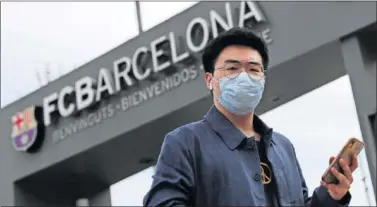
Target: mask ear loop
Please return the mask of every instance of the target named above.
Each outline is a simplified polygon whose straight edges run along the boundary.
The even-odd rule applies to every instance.
[[[218,84],[219,82],[219,80],[216,80],[212,74],[211,75],[210,88],[210,90],[213,90],[213,80],[215,80]]]
[[[213,77],[212,73],[211,75],[210,87],[210,91],[211,90],[213,95],[219,103],[222,103],[219,96],[216,95],[213,91],[213,81],[215,81],[219,83],[219,81]]]

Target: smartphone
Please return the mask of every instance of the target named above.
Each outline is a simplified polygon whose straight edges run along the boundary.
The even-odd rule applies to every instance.
[[[364,147],[364,143],[356,138],[350,138],[343,147],[342,149],[338,154],[325,172],[322,177],[322,181],[329,184],[338,184],[339,180],[331,173],[331,168],[333,167],[339,171],[340,173],[344,174],[344,172],[340,164],[339,165],[339,160],[342,158],[350,167],[352,164],[352,156],[354,153],[357,157],[363,149]]]

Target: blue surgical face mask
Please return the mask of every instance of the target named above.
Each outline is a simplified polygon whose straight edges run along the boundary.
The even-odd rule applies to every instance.
[[[259,104],[263,94],[264,88],[264,82],[261,80],[257,80],[250,77],[246,72],[241,72],[239,76],[233,79],[227,78],[229,77],[224,77],[219,80],[221,94],[218,97],[215,95],[218,100],[223,106],[226,110],[233,114],[238,115],[245,115],[254,111],[258,104]]]

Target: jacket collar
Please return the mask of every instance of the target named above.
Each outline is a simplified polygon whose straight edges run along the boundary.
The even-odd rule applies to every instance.
[[[204,118],[217,133],[220,137],[226,144],[230,150],[236,149],[247,137],[228,120],[215,106],[212,106],[204,117]],[[272,134],[273,130],[266,125],[257,115],[254,115],[253,122],[253,126],[256,132],[257,132],[261,135],[262,139],[265,143],[265,146],[270,146],[271,143],[276,144],[272,140]]]

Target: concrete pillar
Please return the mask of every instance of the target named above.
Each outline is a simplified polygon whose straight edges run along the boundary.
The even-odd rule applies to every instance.
[[[44,193],[40,193],[43,191],[35,192],[26,186],[15,184],[13,186],[14,197],[13,204],[10,206],[36,206],[53,205],[57,205],[57,204],[61,205],[74,206],[74,201],[75,200],[70,197],[69,193],[67,193],[68,195],[61,194],[47,193],[49,192]]]
[[[368,163],[375,195],[376,203],[377,201],[376,190],[376,141],[375,132],[373,132],[373,126],[376,123],[372,123],[371,118],[376,112],[376,59],[375,48],[370,47],[370,45],[377,44],[372,35],[367,33],[375,33],[375,30],[371,29],[359,34],[342,39],[342,52],[344,60],[344,66],[350,78],[353,94],[363,139],[365,143],[365,149],[367,156]]]
[[[11,205],[22,206],[28,206],[32,205],[36,206],[43,205],[56,205],[79,206],[111,206],[111,201],[110,188],[107,188],[101,192],[85,197],[78,196],[70,193],[71,192],[61,193],[56,193],[53,188],[49,193],[45,189],[41,190],[30,190],[27,186],[23,185],[14,185],[14,205],[12,202]],[[61,186],[54,186],[55,188],[59,188]]]

